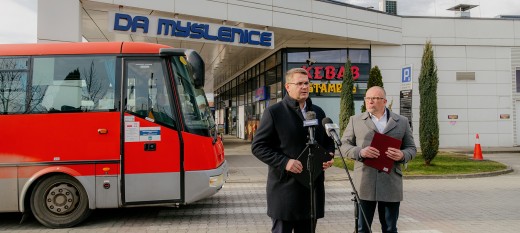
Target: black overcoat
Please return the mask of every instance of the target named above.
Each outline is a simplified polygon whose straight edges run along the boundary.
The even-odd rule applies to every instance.
[[[271,218],[289,221],[310,219],[310,194],[309,189],[300,183],[291,175],[285,169],[289,159],[295,159],[306,147],[308,131],[303,125],[304,118],[300,110],[298,102],[287,95],[282,101],[271,106],[265,109],[252,143],[252,152],[258,159],[267,164],[269,168],[266,191],[267,191],[267,213]],[[306,112],[310,111],[314,111],[319,122],[315,134],[316,141],[329,152],[334,152],[334,145],[332,139],[328,138],[323,127],[321,122],[326,116],[324,112],[320,107],[313,105],[309,98],[307,99],[306,106]],[[315,184],[316,210],[316,217],[321,219],[324,215],[325,194],[324,187],[324,172],[316,180]]]

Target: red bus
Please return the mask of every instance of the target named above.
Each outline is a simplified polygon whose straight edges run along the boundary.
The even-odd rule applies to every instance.
[[[157,44],[126,42],[108,42],[104,43],[71,43],[0,45],[0,212],[32,212],[38,221],[51,228],[71,227],[85,220],[91,211],[97,208],[115,208],[142,205],[171,204],[187,204],[212,195],[221,189],[227,177],[228,166],[224,156],[224,150],[204,92],[204,61],[194,50],[179,49]]]

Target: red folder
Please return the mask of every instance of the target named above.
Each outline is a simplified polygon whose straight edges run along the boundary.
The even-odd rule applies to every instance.
[[[366,158],[363,160],[364,164],[385,172],[390,173],[392,169],[394,164],[394,160],[388,158],[385,152],[387,151],[389,147],[400,149],[401,144],[401,140],[396,139],[386,135],[376,132],[373,138],[370,146],[374,147],[374,148],[378,149],[380,154],[378,158]]]

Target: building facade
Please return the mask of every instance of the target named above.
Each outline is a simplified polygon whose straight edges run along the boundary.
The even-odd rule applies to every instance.
[[[377,65],[381,70],[389,104],[392,103],[392,111],[399,113],[402,106],[401,86],[403,78],[403,68],[409,68],[412,85],[410,100],[412,125],[418,145],[419,91],[418,80],[424,43],[432,41],[438,72],[438,114],[441,147],[473,146],[478,132],[482,146],[520,146],[520,41],[520,19],[484,18],[412,17],[405,17],[328,0],[218,1],[194,0],[148,1],[90,0],[79,1],[61,0],[39,1],[38,10],[38,42],[80,41],[83,36],[88,42],[124,40],[166,44],[175,47],[191,48],[200,53],[206,62],[206,92],[214,103],[215,115],[224,132],[249,140],[265,108],[281,100],[284,95],[284,73],[292,67],[303,67],[311,72],[312,98],[336,123],[339,116],[339,89],[341,68],[348,56],[352,61],[358,75],[355,81],[356,111],[360,108],[370,68]],[[154,30],[146,31],[139,26],[144,18],[151,21],[164,19],[178,24],[181,29],[187,27],[187,23],[207,26],[206,36],[192,33],[184,37],[172,34],[157,34]],[[253,44],[231,44],[228,36],[211,40],[210,28],[218,26],[219,30],[255,31],[256,35],[248,34]],[[127,24],[119,23],[120,29],[128,26],[128,30],[114,30],[116,15],[129,15]],[[51,13],[51,9],[63,9],[60,14]],[[270,46],[261,47],[263,41]]]
[[[397,1],[384,0],[380,0],[379,5],[379,10],[382,11],[386,12],[390,14],[397,15]]]

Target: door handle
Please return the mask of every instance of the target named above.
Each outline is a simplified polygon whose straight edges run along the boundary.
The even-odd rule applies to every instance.
[[[108,130],[106,129],[98,129],[98,134],[107,134],[108,132]]]
[[[144,151],[156,151],[156,143],[145,143],[144,146]]]

